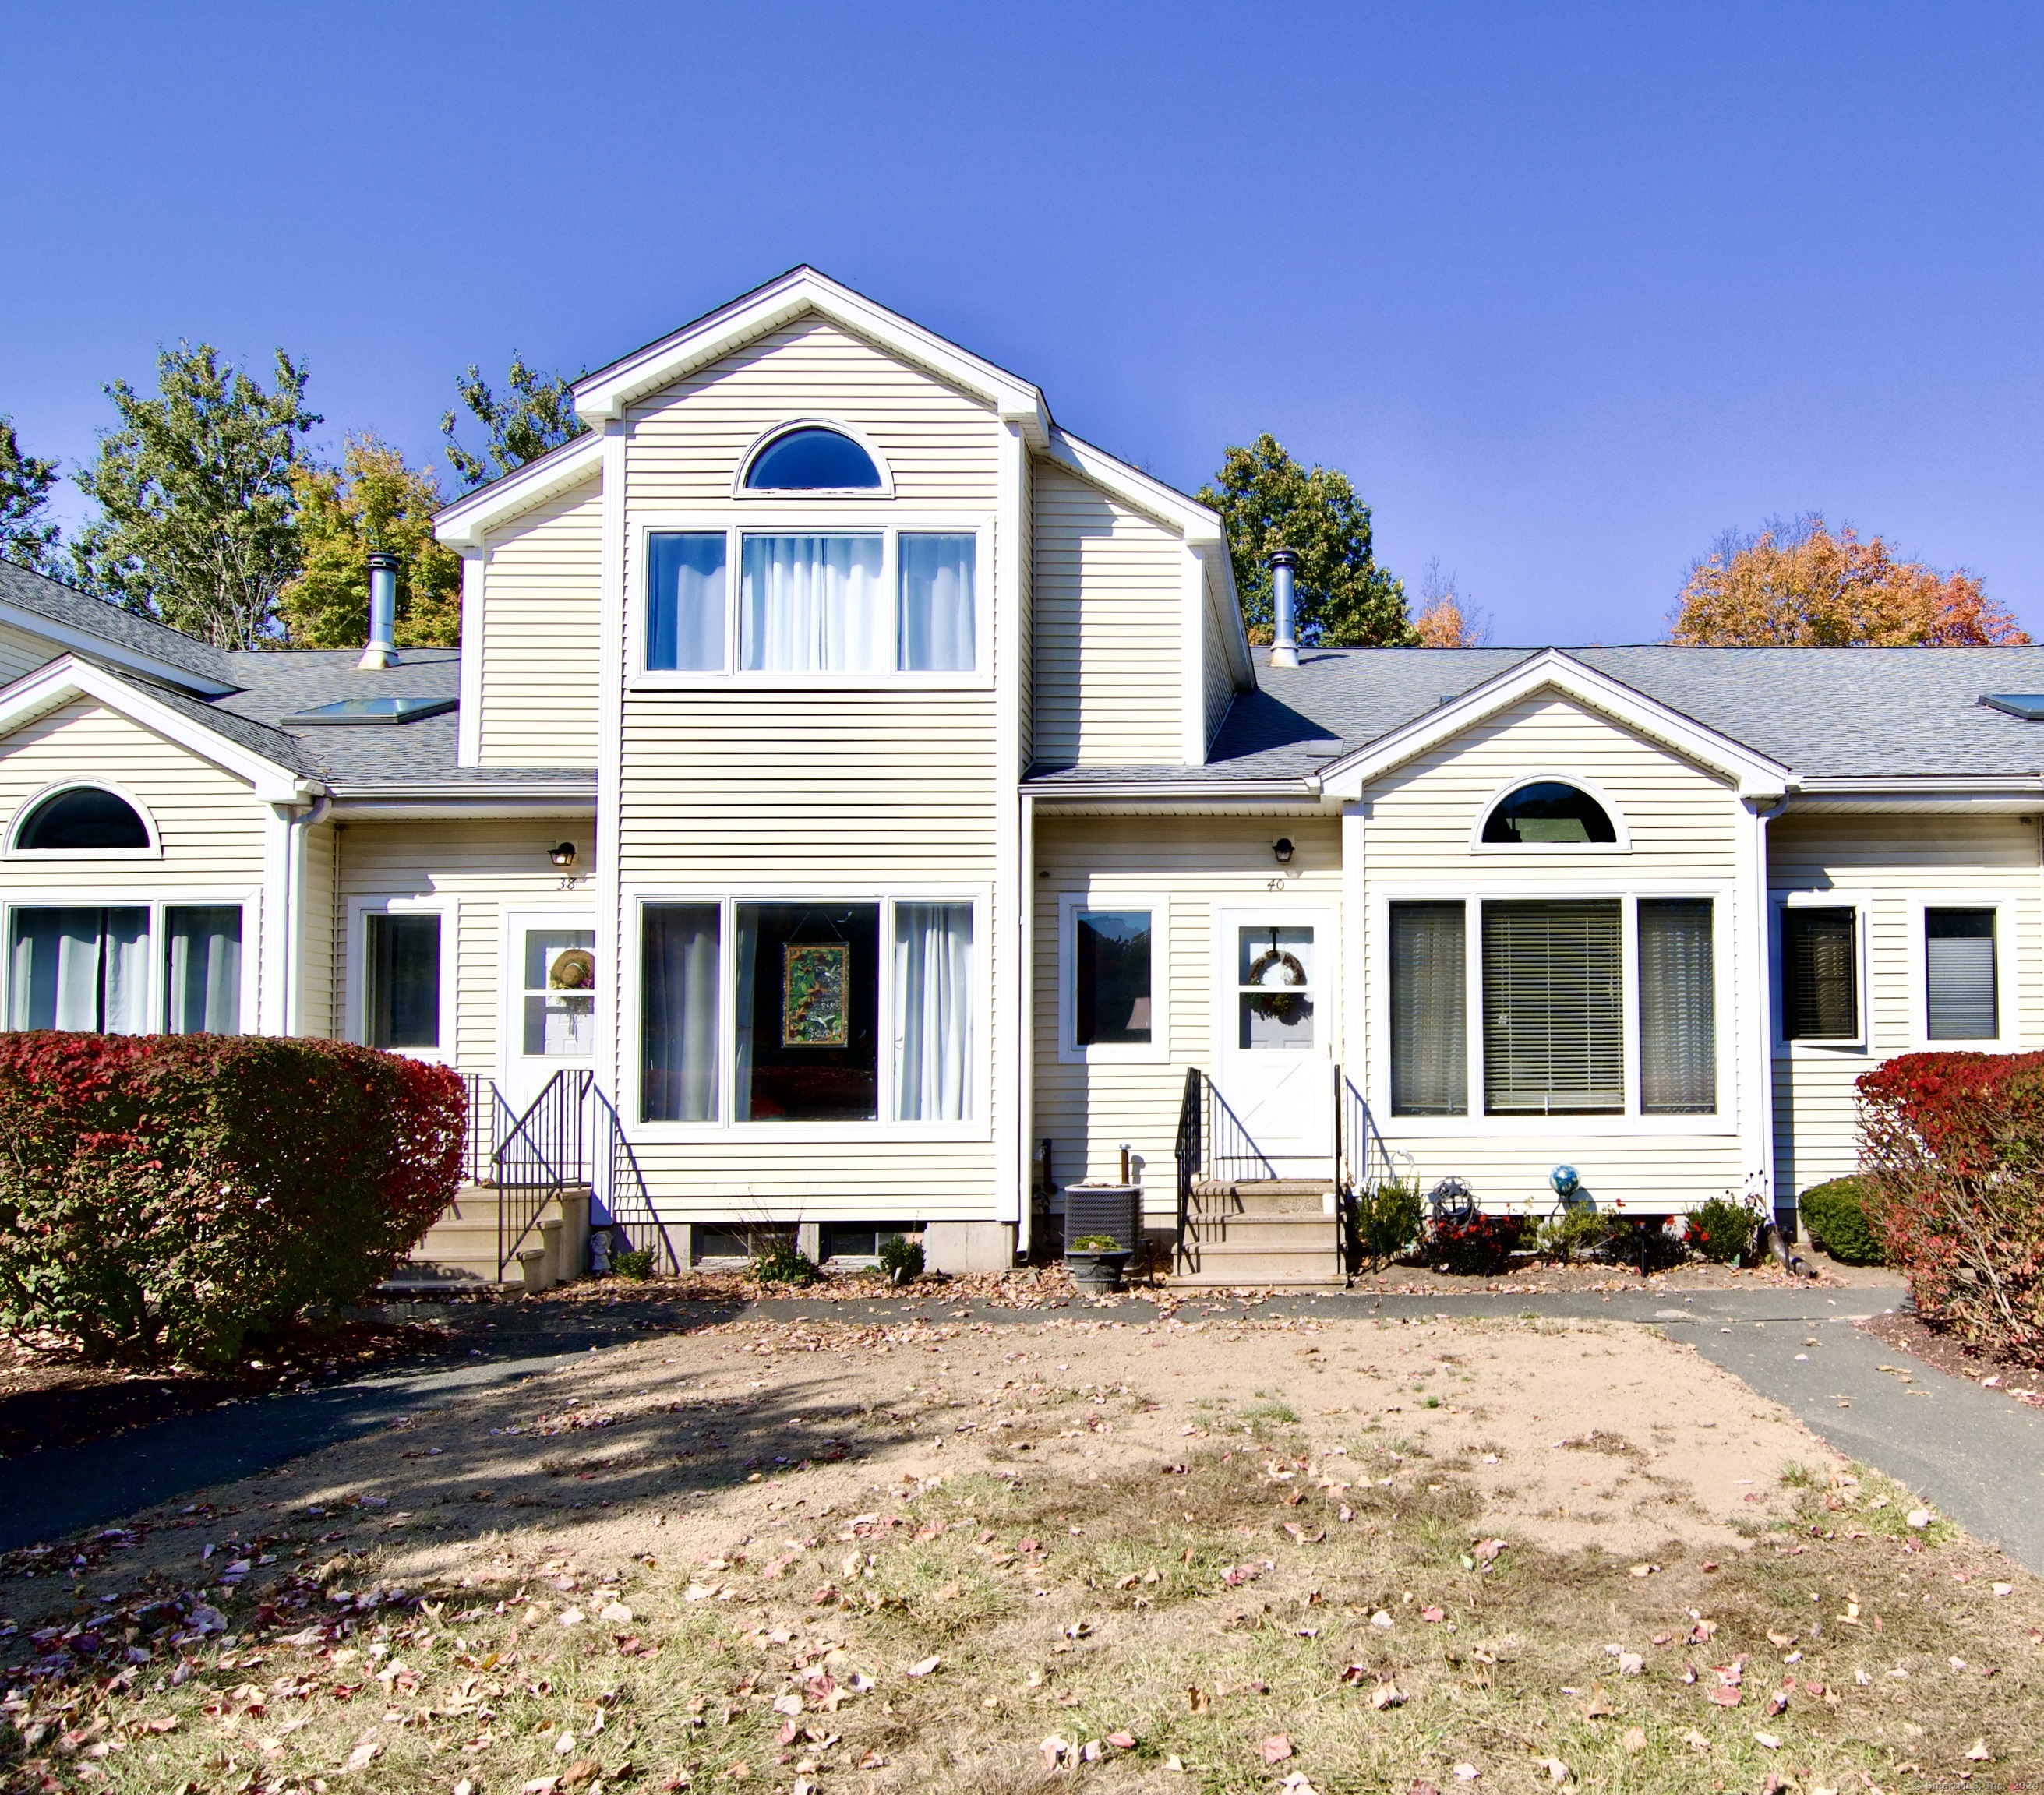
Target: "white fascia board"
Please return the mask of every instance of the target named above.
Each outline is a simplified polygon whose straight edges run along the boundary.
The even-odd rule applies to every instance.
[[[436,539],[457,551],[481,550],[486,534],[560,493],[597,476],[601,464],[601,434],[592,430],[468,496],[451,503],[434,515]]]
[[[1777,800],[1796,784],[1791,770],[1556,649],[1546,649],[1438,708],[1325,766],[1320,775],[1331,796],[1359,800],[1367,784],[1393,768],[1450,739],[1488,717],[1542,691],[1552,691],[1616,720],[1733,781],[1741,797]]]
[[[0,621],[48,641],[57,649],[81,651],[208,696],[218,696],[239,689],[230,683],[196,673],[179,665],[154,658],[98,635],[48,618],[41,613],[0,600]]]
[[[1024,788],[1040,811],[1108,801],[1143,801],[1161,804],[1225,804],[1237,800],[1277,801],[1291,804],[1318,805],[1333,798],[1312,775],[1299,778],[1256,781],[1105,781],[1079,787],[1033,784]]]
[[[306,802],[325,792],[324,783],[274,761],[184,715],[110,672],[68,655],[0,690],[0,737],[75,696],[88,696],[132,721],[251,783],[257,799],[267,803],[290,804]]]
[[[577,415],[593,427],[622,419],[630,405],[803,315],[815,313],[935,374],[947,382],[991,405],[1003,421],[1020,423],[1031,446],[1040,447],[1054,430],[1041,390],[814,270],[801,267],[682,330],[585,378],[573,388]]]
[[[1158,522],[1181,535],[1189,545],[1203,549],[1212,544],[1226,551],[1224,528],[1217,513],[1131,465],[1058,428],[1039,451],[1065,469],[1098,486]]]
[[[2033,798],[2044,793],[2044,777],[2031,774],[1992,776],[1935,775],[1904,776],[1808,776],[1796,781],[1796,792],[1812,797],[1862,796],[1902,798],[1920,796],[1998,797],[2027,796]]]

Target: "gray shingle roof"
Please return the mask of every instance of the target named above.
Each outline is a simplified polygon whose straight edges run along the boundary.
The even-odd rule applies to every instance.
[[[57,624],[90,635],[171,668],[220,685],[235,683],[229,663],[232,657],[225,651],[51,579],[6,562],[0,562],[0,599]]]
[[[1980,705],[1986,692],[2044,692],[2044,647],[1973,649],[1855,649],[1691,648],[1651,645],[1564,650],[1567,654],[1808,778],[1998,777],[2044,773],[2044,727]],[[1045,790],[1139,781],[1181,784],[1297,780],[1526,661],[1539,650],[1303,650],[1297,670],[1257,666],[1258,689],[1237,696],[1204,766],[1032,768],[1030,783]]]

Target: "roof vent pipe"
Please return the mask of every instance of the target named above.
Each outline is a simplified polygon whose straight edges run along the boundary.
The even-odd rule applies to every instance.
[[[1267,564],[1271,572],[1274,596],[1274,635],[1268,665],[1278,668],[1296,668],[1299,665],[1295,632],[1294,575],[1298,558],[1296,550],[1281,547],[1271,552]]]
[[[398,658],[394,642],[396,579],[399,562],[396,554],[379,550],[367,555],[370,593],[369,639],[357,670],[382,669],[398,665]]]

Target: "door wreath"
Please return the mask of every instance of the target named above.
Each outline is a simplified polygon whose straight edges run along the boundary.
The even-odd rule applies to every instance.
[[[1250,968],[1248,984],[1260,988],[1251,999],[1251,1011],[1262,1017],[1287,1022],[1293,1019],[1303,1009],[1304,991],[1285,987],[1304,988],[1308,981],[1302,962],[1291,953],[1274,945],[1258,957]]]

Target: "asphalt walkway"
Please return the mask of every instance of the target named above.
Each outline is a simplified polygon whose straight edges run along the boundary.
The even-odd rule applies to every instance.
[[[1804,1287],[1663,1294],[1403,1295],[1335,1291],[1278,1298],[1247,1311],[1235,1303],[1189,1304],[1181,1314],[1312,1314],[1325,1317],[1533,1315],[1613,1320],[1659,1325],[1788,1409],[1842,1452],[1902,1482],[1973,1534],[2044,1574],[2044,1411],[1932,1369],[1852,1325],[1896,1301],[1894,1291]],[[465,1364],[381,1375],[321,1390],[278,1394],[152,1425],[108,1441],[0,1461],[0,1550],[56,1540],[219,1482],[251,1475],[418,1410],[551,1370],[588,1352],[752,1314],[763,1319],[852,1321],[905,1318],[1010,1325],[1087,1317],[1143,1325],[1157,1314],[1145,1302],[1105,1310],[1015,1310],[932,1302],[815,1302],[790,1297],[747,1306],[642,1304],[510,1306],[495,1325],[463,1336]]]

